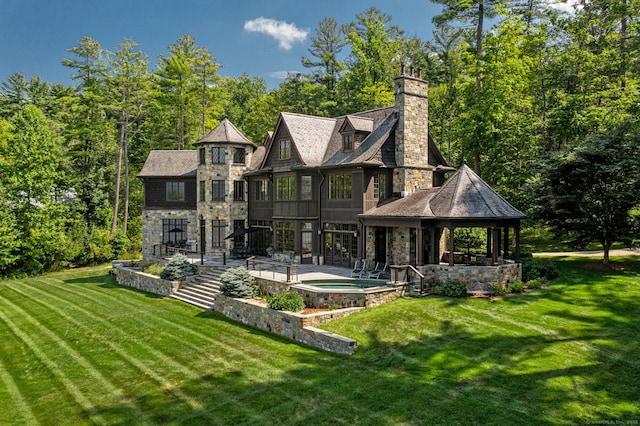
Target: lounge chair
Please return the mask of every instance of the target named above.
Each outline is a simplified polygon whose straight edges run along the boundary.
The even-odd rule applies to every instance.
[[[367,265],[367,261],[364,259],[360,260],[356,260],[354,267],[351,273],[351,277],[354,278],[361,278],[364,273],[365,273]]]
[[[382,274],[386,272],[387,267],[388,269],[388,264],[386,261],[383,265],[382,262],[377,262],[375,267],[374,270],[370,271],[367,278],[374,278],[379,279]]]

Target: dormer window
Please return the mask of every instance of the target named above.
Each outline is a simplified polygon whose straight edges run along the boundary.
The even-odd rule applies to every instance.
[[[290,140],[286,139],[282,139],[284,140],[280,140],[280,154],[279,158],[282,159],[289,159],[291,156],[291,145]]]
[[[353,151],[354,147],[354,135],[353,133],[349,133],[347,134],[343,134],[343,151]]]

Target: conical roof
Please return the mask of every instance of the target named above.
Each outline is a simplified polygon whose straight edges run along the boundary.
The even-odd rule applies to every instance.
[[[471,169],[467,165],[463,165],[440,189],[430,200],[430,207],[436,217],[454,219],[522,219],[526,216],[514,207],[498,194]]]
[[[226,118],[225,118],[212,130],[194,144],[209,143],[230,143],[250,145],[256,148],[256,145],[249,140]]]

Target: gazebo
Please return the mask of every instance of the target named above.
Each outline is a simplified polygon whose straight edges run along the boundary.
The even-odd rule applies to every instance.
[[[487,255],[493,265],[497,265],[501,252],[504,258],[508,257],[510,245],[509,231],[513,227],[515,234],[514,260],[518,264],[520,260],[520,223],[526,216],[514,207],[498,194],[471,169],[467,165],[463,165],[438,191],[431,199],[429,203],[433,214],[433,227],[449,230],[449,265],[454,266],[454,234],[456,228],[487,228]]]
[[[510,230],[513,229],[515,234],[514,260],[517,264],[520,259],[520,223],[526,216],[510,204],[496,192],[473,171],[467,165],[463,165],[440,187],[417,190],[405,197],[391,199],[359,216],[367,229],[385,228],[392,229],[396,240],[410,240],[415,247],[415,255],[406,262],[393,259],[394,263],[409,263],[417,265],[441,264],[441,251],[446,250],[442,236],[445,230],[449,230],[449,240],[447,261],[450,266],[455,264],[454,237],[456,228],[487,228],[487,255],[485,261],[491,265],[497,265],[501,258],[507,258],[510,247]],[[367,253],[379,252],[375,231],[371,231],[370,240],[376,241],[375,249],[367,248]],[[396,253],[390,255],[397,257]]]

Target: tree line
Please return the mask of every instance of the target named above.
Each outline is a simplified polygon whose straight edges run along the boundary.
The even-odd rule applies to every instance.
[[[585,185],[585,176],[598,176],[602,179],[622,178],[620,185],[610,185],[624,202],[616,206],[624,212],[610,222],[624,231],[613,236],[617,241],[634,237],[639,192],[637,155],[640,65],[639,60],[639,0],[581,0],[569,14],[548,7],[544,0],[520,0],[509,4],[500,0],[431,0],[443,9],[433,20],[435,27],[432,41],[408,35],[386,14],[372,7],[343,25],[333,18],[324,18],[318,23],[309,48],[301,63],[306,72],[290,75],[277,88],[269,89],[263,79],[248,75],[222,77],[214,54],[188,34],[177,39],[152,67],[150,59],[133,39],[126,39],[109,51],[89,36],[81,38],[61,62],[68,68],[75,85],[50,84],[39,77],[14,74],[0,84],[0,274],[33,273],[74,265],[90,264],[139,253],[141,241],[142,184],[135,177],[151,149],[187,149],[226,116],[253,141],[260,145],[282,111],[331,117],[394,104],[393,83],[402,63],[419,68],[430,85],[429,130],[447,160],[455,166],[468,162],[487,182],[512,203],[575,242],[612,240],[611,233],[584,232],[596,213],[555,208],[572,194],[555,193],[559,187],[572,188],[568,182],[552,178],[569,162],[588,152],[610,153],[622,145],[626,151],[597,158],[624,158],[624,166],[608,176],[589,169],[598,163],[583,161],[568,167],[586,172],[572,183]],[[583,213],[587,225],[566,228],[555,213],[564,210],[572,221]],[[605,182],[594,195],[562,205],[595,204],[593,197],[611,192]]]

